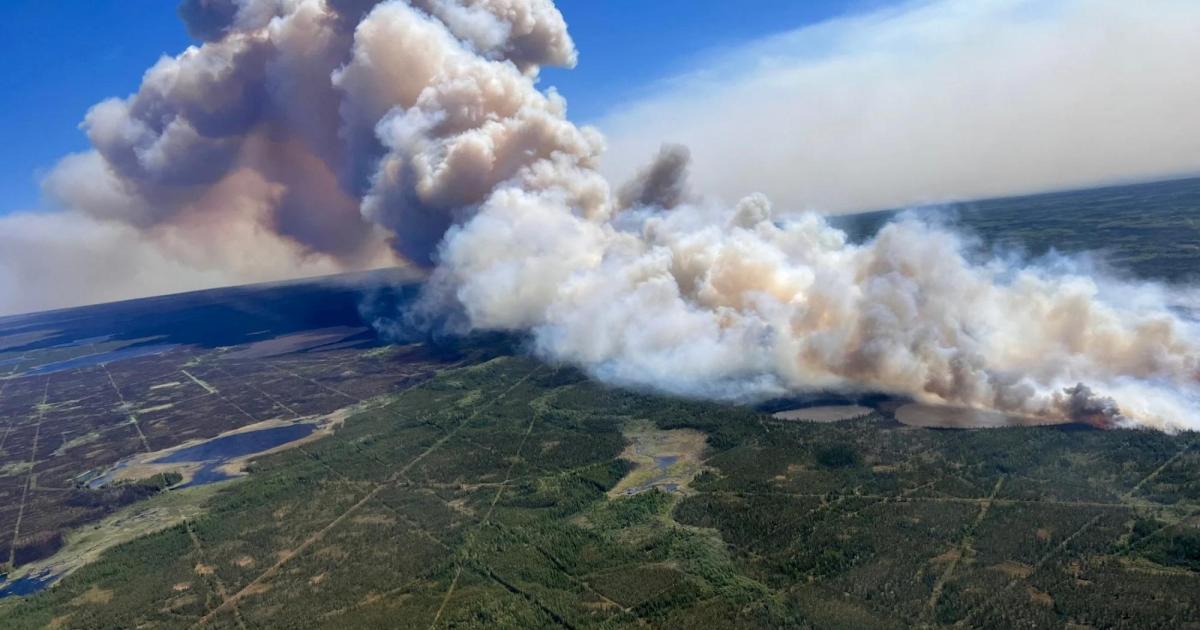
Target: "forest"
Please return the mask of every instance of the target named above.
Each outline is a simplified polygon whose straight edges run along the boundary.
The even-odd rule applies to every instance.
[[[1200,622],[1200,535],[1195,527],[1200,500],[1200,459],[1193,435],[1046,427],[961,431],[909,428],[880,413],[844,422],[825,423],[779,420],[759,408],[668,398],[598,384],[575,371],[516,356],[501,356],[448,370],[347,421],[332,437],[255,460],[248,477],[223,483],[199,517],[121,545],[34,597],[0,599],[3,627],[457,627],[754,627],[843,628],[963,625],[970,627],[1174,628]],[[634,422],[661,430],[692,429],[707,436],[702,471],[683,488],[612,497],[607,494],[632,468],[620,455],[627,444],[623,429]],[[145,498],[147,504],[166,499],[169,491]]]

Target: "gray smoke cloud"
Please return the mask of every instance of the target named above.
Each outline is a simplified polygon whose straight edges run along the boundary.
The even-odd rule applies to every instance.
[[[1080,382],[1074,386],[1062,389],[1063,397],[1060,404],[1064,416],[1070,420],[1107,428],[1120,423],[1124,419],[1114,398],[1099,395],[1094,392],[1086,385]]]
[[[84,122],[95,151],[63,160],[46,185],[79,215],[142,235],[169,259],[231,269],[250,253],[266,252],[273,264],[321,264],[347,268],[398,260],[430,269],[418,314],[468,329],[528,330],[540,355],[583,367],[601,379],[686,395],[744,400],[810,389],[865,389],[905,393],[923,401],[1114,425],[1176,429],[1198,427],[1200,330],[1172,312],[1165,288],[1103,278],[1068,260],[1048,267],[981,257],[955,232],[909,218],[893,222],[868,243],[854,244],[817,214],[778,214],[765,196],[754,194],[728,206],[687,190],[688,151],[668,146],[617,193],[598,169],[606,142],[597,130],[570,123],[562,96],[536,87],[541,65],[573,65],[577,56],[561,15],[549,0],[188,0],[180,11],[203,44],[151,67],[137,94],[97,105]]]
[[[688,167],[690,163],[690,153],[685,146],[668,144],[663,146],[651,164],[645,167],[620,189],[618,197],[620,207],[625,208],[638,206],[671,209],[687,200],[688,193],[687,186]]]

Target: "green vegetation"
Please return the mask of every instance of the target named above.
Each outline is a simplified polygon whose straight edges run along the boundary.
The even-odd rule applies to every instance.
[[[829,468],[839,468],[852,467],[858,465],[860,460],[859,456],[852,446],[845,444],[833,444],[819,448],[816,453],[816,461],[823,466]]]
[[[574,372],[512,356],[447,371],[346,422],[330,437],[256,460],[243,481],[155,495],[147,506],[205,492],[204,510],[150,534],[119,544],[38,596],[0,601],[4,628],[73,627],[608,627],[901,627],[963,624],[968,627],[1175,627],[1200,621],[1200,538],[1193,522],[1200,511],[1200,456],[1189,448],[1195,438],[1142,431],[1069,431],[1045,428],[964,432],[911,429],[877,416],[836,423],[780,421],[743,407],[670,399],[605,387]],[[689,487],[673,494],[656,487],[627,497],[609,495],[635,468],[622,458],[630,426],[641,437],[704,435],[708,439]]]
[[[179,483],[183,480],[183,475],[177,472],[170,471],[163,473],[155,474],[148,478],[119,482],[116,486],[127,485],[131,485],[145,488],[154,492],[159,492]]]
[[[706,447],[705,433],[687,429],[658,430],[646,422],[627,422],[622,432],[629,444],[619,457],[633,464],[633,469],[610,491],[610,496],[635,494],[656,487],[675,492],[687,487],[693,478],[700,472],[703,465],[700,461]]]

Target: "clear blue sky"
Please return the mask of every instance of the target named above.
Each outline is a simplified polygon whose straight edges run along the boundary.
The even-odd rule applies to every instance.
[[[0,57],[9,63],[0,81],[0,214],[40,207],[38,179],[62,155],[87,148],[87,142],[78,125],[89,106],[109,96],[125,96],[136,89],[143,72],[163,54],[176,54],[192,42],[176,15],[174,0],[0,0]],[[573,120],[591,120],[658,79],[683,69],[699,54],[842,14],[884,4],[882,0],[571,0],[558,1],[581,54],[578,67],[572,71],[550,70],[544,74],[543,86],[555,85],[568,100]]]

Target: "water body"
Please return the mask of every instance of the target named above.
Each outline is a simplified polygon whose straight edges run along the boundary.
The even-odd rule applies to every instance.
[[[318,427],[315,423],[298,423],[232,434],[211,439],[170,453],[147,462],[153,464],[197,464],[201,465],[187,482],[172,488],[179,489],[209,484],[234,478],[221,471],[222,467],[238,458],[263,452],[308,436]],[[100,474],[96,475],[85,482],[90,489],[98,489],[110,483],[122,470],[137,462],[127,458]]]
[[[668,469],[678,461],[679,457],[678,455],[662,455],[653,457],[656,467],[660,470],[665,471]]]
[[[0,598],[12,596],[23,596],[32,594],[42,590],[49,586],[58,576],[48,571],[22,577],[12,581],[0,581]]]
[[[340,326],[301,332],[272,338],[252,343],[245,347],[222,355],[222,359],[232,359],[253,360],[319,349],[323,350],[351,338],[370,332],[369,328]]]
[[[228,435],[216,438],[176,451],[151,462],[156,464],[171,463],[223,463],[229,460],[265,451],[310,435],[316,428],[315,424],[303,423],[286,425]]]
[[[24,372],[24,376],[44,375],[131,359],[163,353],[175,347],[175,344],[153,344],[141,346],[132,346],[101,353],[91,354],[41,365]]]
[[[859,405],[838,405],[836,406],[820,406],[795,409],[774,413],[773,417],[777,419],[803,421],[823,423],[845,421],[864,417],[872,412],[871,408]]]
[[[706,446],[706,434],[690,429],[660,430],[644,422],[635,422],[625,427],[625,435],[629,442],[620,457],[632,463],[633,467],[608,494],[613,497],[633,495],[656,488],[672,493],[684,492],[688,483],[703,467],[700,457]]]
[[[120,470],[128,466],[129,461],[121,461],[103,473],[98,474],[86,481],[86,484],[89,489],[96,490],[108,484]]]
[[[214,483],[232,478],[220,469],[234,459],[263,452],[308,436],[316,429],[316,425],[308,423],[280,426],[222,436],[172,453],[151,461],[155,464],[172,463],[201,463],[201,467],[193,474],[190,480],[176,488],[181,489]]]
[[[194,473],[189,481],[185,483],[175,487],[175,489],[182,489],[214,483],[232,478],[232,476],[228,475],[221,471],[221,467],[225,465],[226,461],[218,461],[204,464],[201,468]]]

